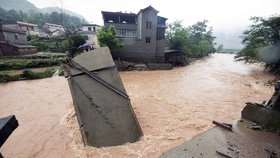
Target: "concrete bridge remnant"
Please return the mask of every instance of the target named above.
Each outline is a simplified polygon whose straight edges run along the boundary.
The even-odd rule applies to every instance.
[[[73,100],[77,118],[84,143],[91,146],[100,147],[112,146],[124,144],[128,142],[136,142],[143,134],[141,128],[131,105],[130,99],[126,92],[120,77],[114,63],[109,49],[106,47],[83,53],[68,61],[68,63],[64,65],[65,70]]]

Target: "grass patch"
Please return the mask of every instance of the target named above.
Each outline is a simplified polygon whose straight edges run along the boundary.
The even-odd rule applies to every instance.
[[[14,57],[2,58],[0,60],[0,83],[12,81],[22,80],[33,79],[38,79],[45,78],[53,76],[56,71],[56,75],[63,75],[63,72],[61,66],[62,61],[66,58],[66,54],[44,53],[39,53],[41,54],[36,54],[29,56]]]
[[[22,77],[26,79],[38,79],[50,77],[55,73],[55,70],[53,69],[48,69],[42,72],[34,72],[30,70],[24,70],[22,74]]]
[[[59,53],[43,52],[39,52],[35,54],[21,56],[21,58],[30,59],[52,59],[59,58],[63,58],[67,57],[67,54],[65,53]]]
[[[61,59],[27,59],[18,58],[14,59],[0,59],[0,71],[10,70],[14,70],[30,68],[41,67],[46,67],[60,65],[61,61]]]
[[[27,69],[27,70],[12,72],[14,71],[1,71],[0,74],[0,83],[4,83],[12,81],[24,80],[39,79],[46,78],[54,76],[53,75],[56,71],[62,69],[59,67],[55,67],[57,68],[50,67],[52,68],[43,68],[39,71],[38,69],[33,70],[31,69]]]

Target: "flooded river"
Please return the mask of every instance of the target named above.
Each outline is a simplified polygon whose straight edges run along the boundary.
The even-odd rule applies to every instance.
[[[192,137],[213,127],[212,120],[216,120],[222,122],[229,122],[240,118],[240,113],[247,101],[257,102],[261,102],[269,99],[274,88],[263,85],[274,77],[264,71],[260,65],[247,65],[240,62],[234,62],[233,55],[223,54],[215,54],[194,62],[189,66],[177,68],[169,71],[143,71],[121,72],[121,77],[132,102],[133,107],[143,131],[144,135],[139,142],[114,147],[98,148],[84,146],[82,142],[76,118],[72,104],[72,100],[66,79],[59,77],[38,80],[13,82],[5,84],[0,84],[0,116],[6,116],[11,114],[15,114],[20,124],[0,150],[4,157],[8,158],[33,157],[45,158],[62,157],[84,157],[109,158],[113,157],[130,158],[158,157],[165,151],[192,138]]]

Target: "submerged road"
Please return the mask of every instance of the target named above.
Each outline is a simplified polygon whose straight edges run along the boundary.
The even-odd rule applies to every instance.
[[[240,118],[240,113],[247,101],[256,102],[261,102],[269,99],[273,91],[273,87],[265,86],[266,82],[275,78],[263,70],[260,65],[247,65],[241,62],[234,62],[233,55],[225,54],[215,54],[196,61],[185,67],[181,67],[168,71],[139,71],[121,72],[121,77],[132,102],[133,107],[142,129],[144,133],[144,137],[138,142],[114,147],[98,148],[90,147],[85,147],[82,142],[80,133],[72,104],[72,100],[66,79],[62,77],[56,77],[45,79],[29,81],[21,81],[4,84],[0,84],[0,117],[15,114],[19,122],[19,126],[2,147],[0,151],[4,157],[37,157],[41,158],[50,157],[94,157],[98,158],[107,157],[125,157],[129,158],[140,157],[157,157],[169,149],[190,139],[194,136],[207,130],[213,127],[212,120],[216,120],[222,122],[229,122]]]

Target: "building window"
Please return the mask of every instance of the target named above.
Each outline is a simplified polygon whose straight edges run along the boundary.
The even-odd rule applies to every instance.
[[[124,29],[118,29],[116,30],[117,32],[116,36],[121,37],[136,37],[136,30]]]
[[[146,43],[150,43],[151,41],[151,37],[146,37]]]
[[[146,24],[146,29],[151,29],[152,22],[151,21],[147,21]]]
[[[92,31],[92,28],[90,27],[88,27],[88,31]]]
[[[96,32],[96,28],[94,27],[93,26],[93,31]]]
[[[15,40],[18,40],[18,35],[16,33],[14,36]]]

